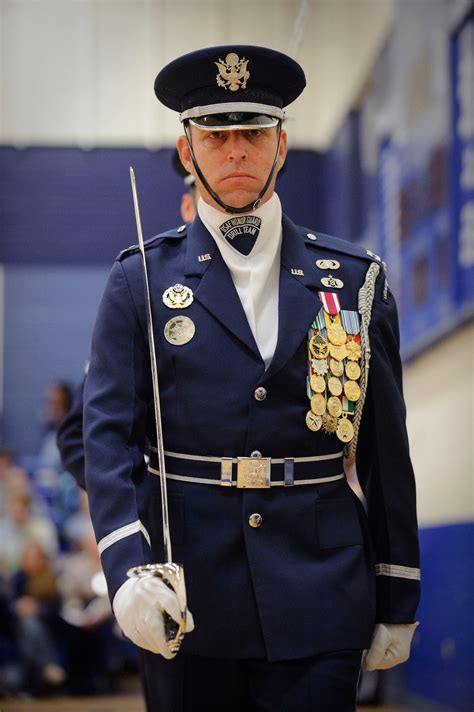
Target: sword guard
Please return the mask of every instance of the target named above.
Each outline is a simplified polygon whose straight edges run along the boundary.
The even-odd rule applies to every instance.
[[[159,577],[169,588],[175,592],[178,600],[180,611],[180,622],[175,621],[165,610],[163,614],[166,641],[169,651],[175,654],[179,652],[186,630],[187,607],[184,574],[184,570],[182,565],[170,562],[165,564],[148,564],[133,567],[127,571],[127,576],[131,578],[143,578],[151,576]]]

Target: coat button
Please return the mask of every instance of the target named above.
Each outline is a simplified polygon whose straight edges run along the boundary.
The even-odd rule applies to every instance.
[[[253,528],[259,528],[261,525],[263,520],[262,516],[258,513],[255,513],[251,514],[248,521],[249,525]]]
[[[265,388],[263,387],[258,387],[254,392],[254,396],[257,401],[264,401],[267,396],[267,392]]]
[[[260,451],[256,450],[255,450],[251,453],[250,457],[255,458],[262,458],[262,454]]]
[[[316,235],[315,235],[312,233],[307,233],[308,240],[309,239],[313,241],[315,241],[317,239]]]

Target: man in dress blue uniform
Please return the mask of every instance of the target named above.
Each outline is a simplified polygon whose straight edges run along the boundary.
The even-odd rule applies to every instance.
[[[304,70],[288,56],[259,46],[212,47],[180,57],[162,69],[154,84],[158,100],[179,113],[185,133],[176,143],[183,164],[195,177],[201,197],[196,221],[145,242],[159,374],[173,559],[184,565],[189,608],[187,630],[180,654],[173,658],[166,644],[163,612],[179,620],[177,595],[158,577],[126,578],[129,567],[164,561],[159,470],[141,257],[137,247],[123,251],[114,264],[98,314],[85,389],[84,424],[87,486],[93,521],[115,615],[124,633],[146,652],[146,686],[153,708],[160,712],[199,710],[353,711],[363,650],[367,669],[390,667],[408,658],[419,591],[419,572],[414,479],[409,457],[401,379],[396,308],[379,258],[353,245],[293,224],[283,213],[273,185],[286,156],[284,109],[305,87]],[[352,492],[343,473],[345,465],[356,464],[368,510]]]

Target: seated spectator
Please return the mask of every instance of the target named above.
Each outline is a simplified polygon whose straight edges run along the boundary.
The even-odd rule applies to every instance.
[[[58,538],[56,530],[53,524],[48,518],[32,512],[32,499],[30,493],[20,490],[13,489],[9,494],[7,504],[7,515],[0,519],[0,562],[9,574],[13,574],[20,568],[23,549],[28,541],[36,541],[48,557],[52,557],[58,552]]]
[[[62,684],[65,679],[65,671],[61,665],[54,638],[58,625],[59,594],[55,574],[51,563],[41,545],[31,540],[26,542],[22,553],[20,568],[12,578],[13,609],[17,625],[17,644],[23,675],[23,689],[32,694],[39,694],[47,692],[49,688]]]
[[[60,567],[58,582],[62,597],[61,616],[67,625],[66,634],[68,656],[67,663],[69,686],[72,692],[83,694],[110,692],[112,676],[122,665],[119,640],[113,634],[114,624],[104,576],[101,567],[97,546],[90,521],[89,528],[82,536],[79,550],[63,555]]]
[[[14,490],[23,491],[28,491],[30,486],[28,475],[24,470],[17,465],[14,452],[6,447],[0,450],[0,518],[7,516],[7,501],[9,497],[9,493]]]

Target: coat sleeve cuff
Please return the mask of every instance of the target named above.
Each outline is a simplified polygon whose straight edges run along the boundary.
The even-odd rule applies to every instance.
[[[420,594],[420,569],[400,565],[376,563],[376,595],[377,601],[376,622],[396,624],[401,623],[411,623],[415,620],[415,616]]]

